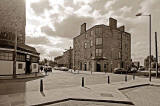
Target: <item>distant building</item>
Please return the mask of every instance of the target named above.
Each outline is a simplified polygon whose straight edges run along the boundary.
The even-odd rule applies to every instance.
[[[36,50],[36,49],[32,47],[25,44],[25,35],[26,17],[26,13],[25,0],[0,0],[0,69],[0,75],[13,75],[13,60],[15,56],[14,53],[15,35],[17,35],[17,52],[16,50],[17,55],[16,70],[16,74],[28,74],[34,72],[38,72],[38,68],[39,56],[40,55]]]
[[[62,56],[59,56],[54,58],[54,62],[57,63],[58,66],[64,66],[70,69],[74,68],[73,67],[73,50],[70,46],[70,49],[64,52]]]
[[[102,72],[104,71],[108,71],[112,72],[114,68],[120,67],[124,68],[128,68],[131,64],[131,34],[126,32],[124,26],[118,27],[117,26],[117,20],[110,18],[109,21],[109,26],[105,25],[96,25],[91,28],[87,30],[86,27],[86,23],[82,24],[81,27],[80,35],[74,37],[73,42],[73,49],[74,53],[73,58],[75,69],[81,70]]]

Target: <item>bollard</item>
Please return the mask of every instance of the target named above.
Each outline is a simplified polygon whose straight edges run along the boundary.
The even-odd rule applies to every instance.
[[[110,77],[108,75],[108,84],[110,84]]]
[[[84,87],[84,77],[82,77],[82,87]]]
[[[135,80],[135,73],[133,73],[133,80]]]
[[[127,75],[125,75],[125,82],[127,82]]]
[[[40,83],[40,92],[43,92],[43,80],[41,78]]]

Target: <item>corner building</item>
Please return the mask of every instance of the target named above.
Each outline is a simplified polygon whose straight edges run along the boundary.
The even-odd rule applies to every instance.
[[[13,63],[15,56],[16,58],[16,74],[29,74],[33,72],[38,72],[39,55],[40,55],[36,50],[36,49],[32,47],[25,44],[25,36],[26,18],[26,0],[0,0],[0,69],[0,75],[13,75]],[[16,52],[17,56],[14,55],[15,35],[17,35],[17,50]]]
[[[125,31],[125,26],[117,27],[117,20],[113,19],[114,18],[109,18],[109,26],[103,25],[96,25],[91,28],[87,30],[86,29],[86,23],[82,24],[81,27],[80,35],[73,38],[73,47],[74,52],[73,61],[75,69],[88,71],[99,72],[113,72],[114,68],[123,68],[128,69],[128,68],[131,64],[131,34],[126,32]]]

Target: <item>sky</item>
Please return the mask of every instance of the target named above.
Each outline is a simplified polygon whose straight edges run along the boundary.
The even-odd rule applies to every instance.
[[[66,51],[70,46],[73,47],[73,38],[79,35],[80,31],[80,25],[86,22],[87,24],[87,29],[88,29],[95,25],[102,24],[109,25],[108,20],[110,16],[118,20],[118,26],[125,25],[125,31],[131,33],[131,55],[133,61],[139,61],[143,64],[144,59],[149,53],[149,17],[145,16],[138,17],[134,16],[138,13],[141,13],[145,15],[152,14],[152,54],[155,55],[155,31],[158,35],[158,50],[160,50],[160,22],[159,20],[160,14],[160,0],[26,0],[26,17],[27,15],[26,22],[26,43],[36,48],[41,55],[41,59],[45,58],[53,60],[56,56],[62,55],[64,51]],[[160,51],[159,52],[160,57]]]

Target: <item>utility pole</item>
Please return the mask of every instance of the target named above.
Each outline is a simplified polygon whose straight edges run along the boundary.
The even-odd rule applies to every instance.
[[[155,32],[155,49],[156,61],[156,77],[158,77],[158,56],[157,43],[157,32]]]
[[[14,49],[13,62],[13,78],[16,78],[16,64],[17,52],[17,33],[15,33],[15,38],[14,45]]]

